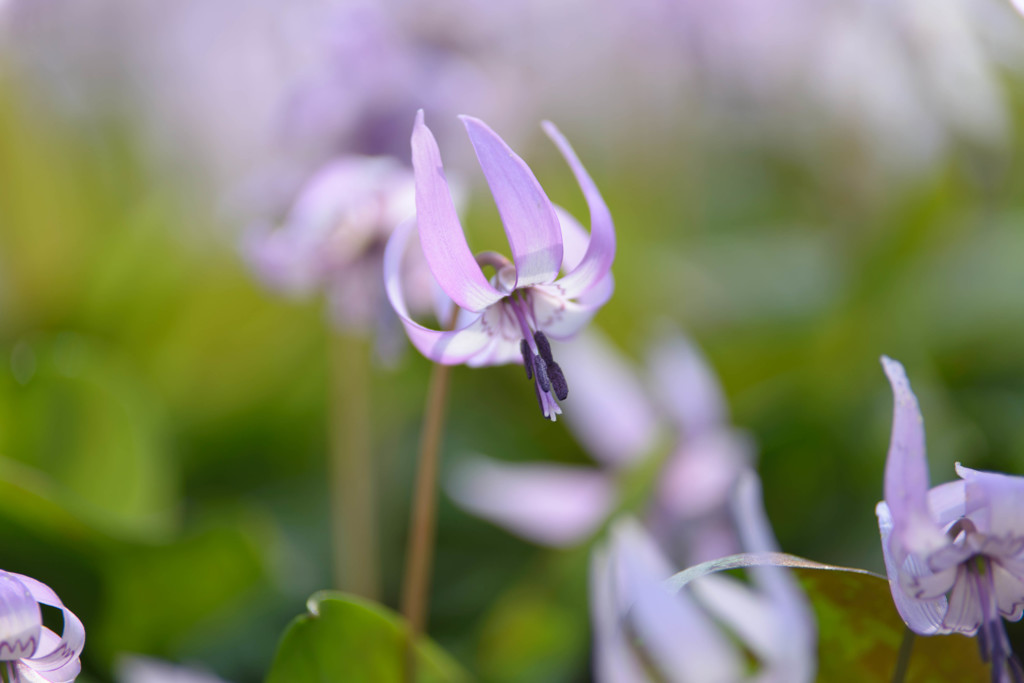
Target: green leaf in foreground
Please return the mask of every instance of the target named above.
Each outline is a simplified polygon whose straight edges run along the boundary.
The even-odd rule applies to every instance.
[[[813,605],[819,628],[819,662],[818,681],[889,681],[897,662],[899,650],[906,628],[893,604],[888,582],[873,575],[833,571],[824,571],[804,568],[795,570]],[[981,660],[976,640],[957,634],[943,636],[915,637],[905,682],[910,683],[938,683],[950,681],[983,681],[989,678],[988,668]]]
[[[371,601],[336,591],[320,591],[308,600],[309,613],[293,620],[284,633],[269,674],[265,683],[334,683],[340,681],[386,683],[404,683],[405,625],[397,614]],[[417,683],[464,683],[470,679],[455,662],[436,645],[427,640],[417,644]]]

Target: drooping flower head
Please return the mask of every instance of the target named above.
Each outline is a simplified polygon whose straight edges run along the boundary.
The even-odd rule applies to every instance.
[[[611,215],[597,189],[567,141],[550,122],[543,127],[569,163],[586,199],[591,216],[590,238],[578,223],[551,203],[528,166],[481,120],[463,116],[463,121],[499,211],[513,258],[494,252],[472,253],[468,247],[445,176],[438,146],[419,111],[412,136],[412,154],[415,177],[417,220],[397,228],[385,252],[384,276],[387,293],[414,346],[427,357],[438,363],[478,366],[523,362],[545,417],[554,420],[561,411],[558,401],[565,399],[569,389],[563,372],[553,357],[548,337],[567,338],[583,327],[612,294],[613,286],[610,270],[615,251],[615,236]],[[418,228],[420,245],[438,285],[460,309],[454,330],[431,330],[411,319],[402,291],[401,260],[413,229]],[[495,271],[489,280],[481,269],[487,265]]]
[[[901,364],[884,356],[881,361],[891,384],[895,400],[892,436],[886,464],[884,491],[885,499],[876,506],[883,552],[895,606],[911,631],[924,635],[962,633],[969,636],[977,634],[983,659],[993,665],[993,681],[1024,681],[1024,670],[1011,649],[1001,618],[1018,621],[1024,612],[1024,477],[978,471],[955,465],[961,479],[929,489],[923,422],[918,403]]]
[[[627,521],[616,524],[608,547],[596,549],[592,559],[590,590],[594,636],[595,678],[602,683],[669,681],[676,683],[734,683],[745,681],[800,683],[814,679],[816,640],[814,620],[807,600],[785,568],[774,566],[756,566],[748,568],[749,584],[730,576],[706,575],[681,587],[666,584],[675,571],[663,551],[639,524]],[[739,480],[731,500],[744,549],[754,552],[775,551],[775,540],[762,508],[758,475],[749,470]]]
[[[51,588],[30,577],[0,570],[0,663],[11,683],[68,683],[76,678],[80,670],[79,656],[84,646],[85,632],[82,624],[74,614],[66,608]],[[40,605],[47,605],[60,609],[63,615],[63,634],[59,636],[43,625]]]

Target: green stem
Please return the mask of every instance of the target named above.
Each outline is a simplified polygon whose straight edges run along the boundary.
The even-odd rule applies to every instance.
[[[436,522],[437,491],[440,445],[446,413],[451,367],[435,364],[432,371],[424,413],[424,419],[419,446],[418,464],[410,522],[402,600],[402,611],[407,621],[409,630],[405,654],[406,681],[416,681],[415,643],[424,632],[428,605],[429,589]]]
[[[891,680],[892,683],[901,683],[905,680],[909,665],[915,638],[915,633],[906,627],[898,654],[897,662]]]
[[[364,337],[342,336],[333,342],[331,350],[331,415],[329,428],[331,456],[329,473],[331,498],[333,569],[335,586],[340,589],[375,600],[379,599],[376,499],[370,427],[371,345]]]

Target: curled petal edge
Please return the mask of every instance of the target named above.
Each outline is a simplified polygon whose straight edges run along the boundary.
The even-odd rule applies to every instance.
[[[482,326],[482,315],[476,315],[458,329],[447,331],[433,330],[416,323],[410,316],[402,293],[401,262],[411,236],[416,227],[415,219],[410,219],[397,226],[387,244],[384,255],[383,272],[386,293],[391,304],[401,321],[412,344],[426,357],[438,363],[452,365],[462,363],[483,350],[492,339]]]
[[[583,166],[569,142],[553,123],[545,121],[541,124],[545,132],[557,147],[571,168],[583,193],[589,209],[591,222],[590,238],[583,258],[575,268],[558,282],[568,297],[575,298],[587,292],[610,271],[616,253],[616,238],[613,221],[609,210],[594,182]]]
[[[21,581],[39,603],[58,608],[62,611],[64,624],[61,637],[55,648],[47,653],[29,658],[25,660],[31,667],[45,676],[46,672],[54,672],[66,666],[80,655],[85,643],[85,629],[78,617],[66,607],[50,587],[30,577],[12,572],[11,575]]]

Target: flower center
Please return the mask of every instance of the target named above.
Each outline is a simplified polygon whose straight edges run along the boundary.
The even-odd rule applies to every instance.
[[[557,415],[562,412],[558,402],[565,399],[568,394],[568,386],[562,370],[553,357],[550,344],[545,334],[536,328],[536,323],[530,307],[528,294],[517,290],[504,301],[505,305],[515,316],[523,336],[520,341],[520,350],[528,379],[534,380],[537,397],[544,416],[554,421]]]

